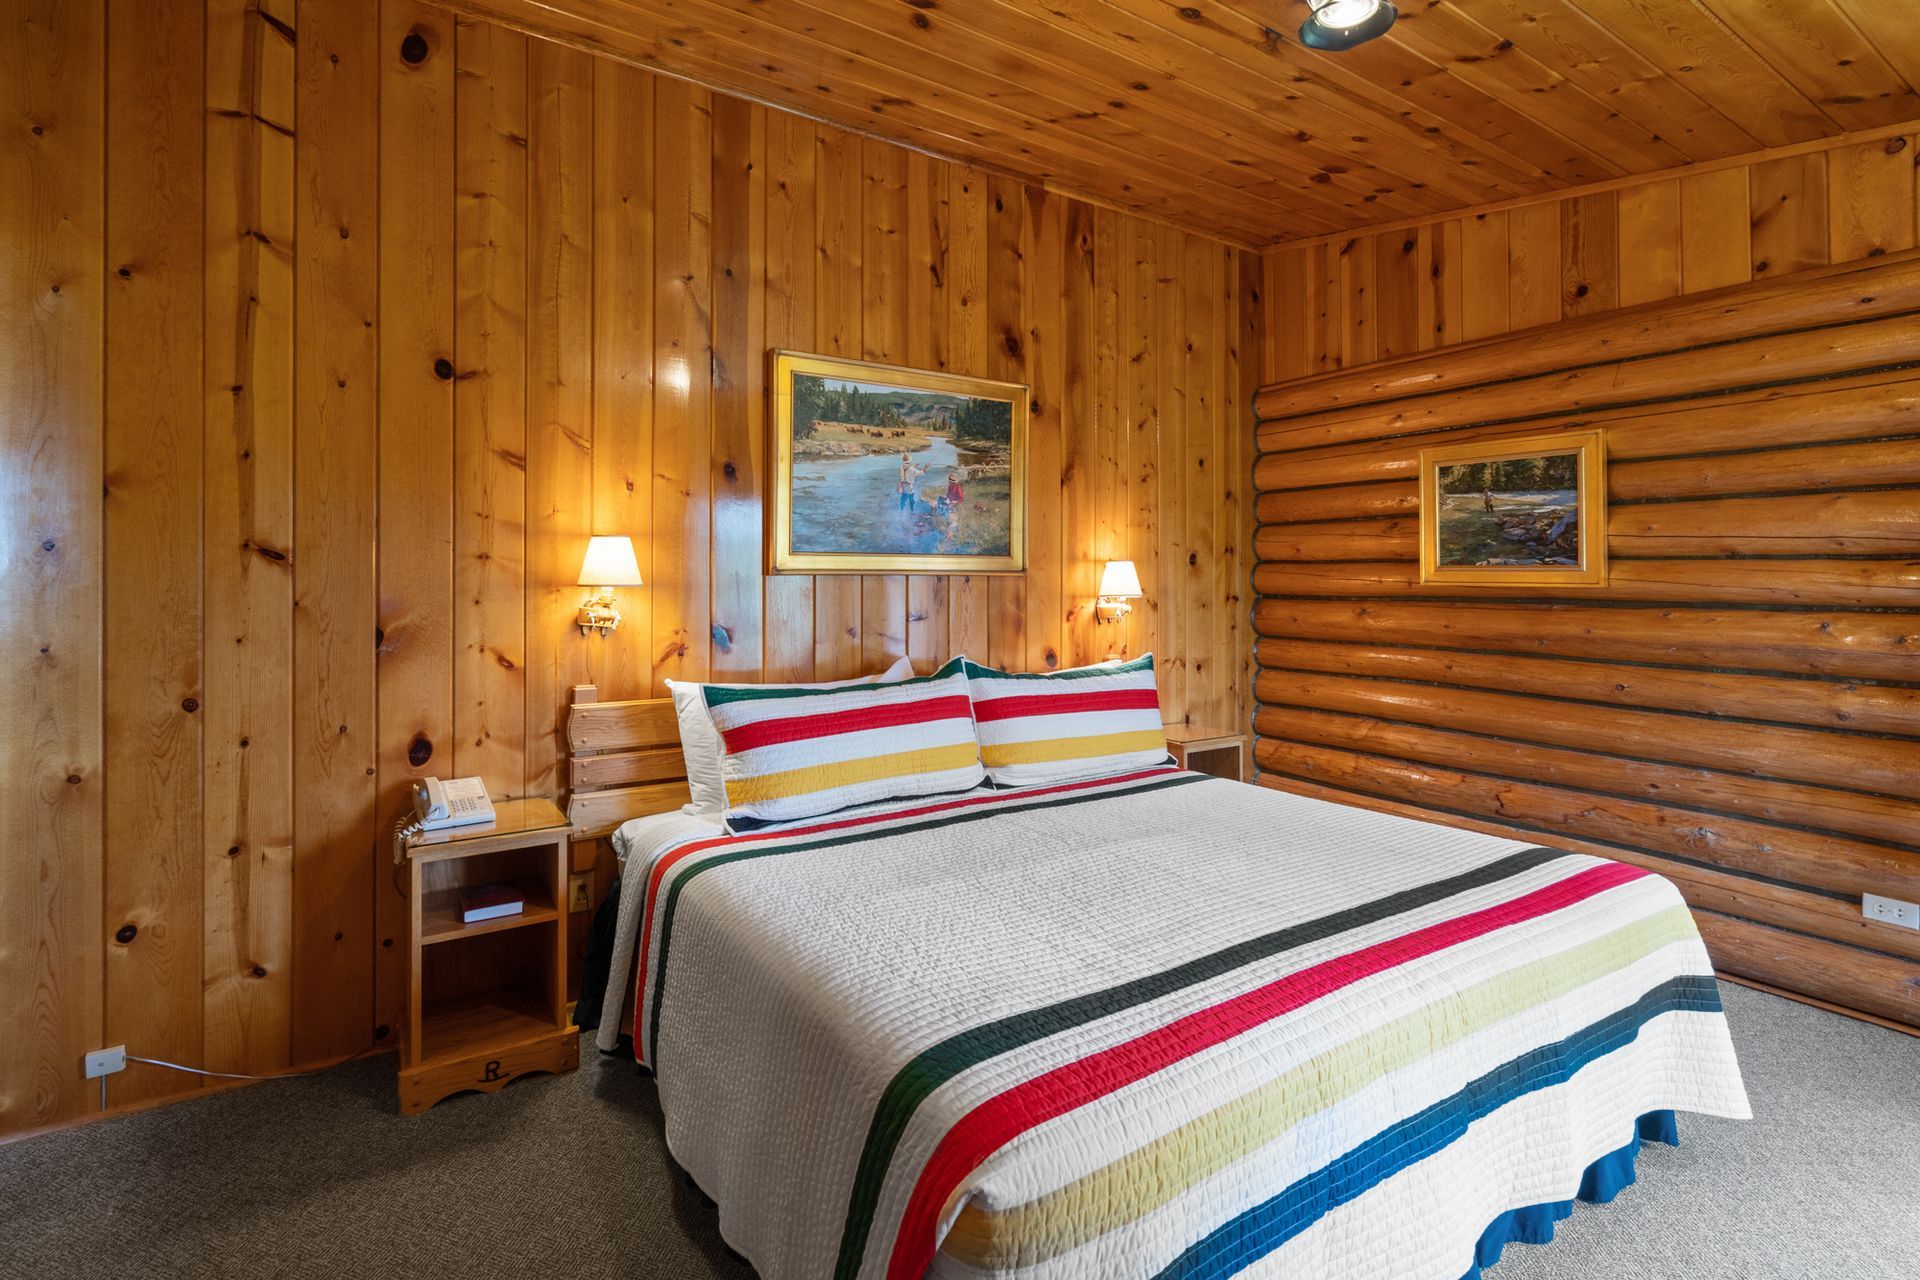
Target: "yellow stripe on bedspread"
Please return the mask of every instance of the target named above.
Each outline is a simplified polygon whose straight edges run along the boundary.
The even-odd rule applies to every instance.
[[[1383,1076],[1431,1057],[1435,1052],[1522,1011],[1555,999],[1668,945],[1697,936],[1686,907],[1674,906],[1549,958],[1511,970],[1342,1044],[1080,1179],[1026,1203],[995,1210],[970,1202],[962,1209],[940,1248],[959,1262],[988,1271],[1013,1270],[1057,1257],[1160,1208],[1203,1180],[1268,1143],[1308,1117],[1338,1103]]]

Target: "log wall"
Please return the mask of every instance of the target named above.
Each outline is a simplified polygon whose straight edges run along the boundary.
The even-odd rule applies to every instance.
[[[1549,315],[1541,326],[1390,359],[1332,360],[1299,296],[1276,295],[1271,320],[1281,367],[1320,366],[1322,372],[1273,382],[1256,395],[1255,758],[1264,785],[1607,854],[1654,868],[1682,887],[1722,970],[1910,1026],[1920,1026],[1920,933],[1862,919],[1863,892],[1920,901],[1920,253],[1913,251],[1912,176],[1902,168],[1905,197],[1883,227],[1897,251],[1774,280],[1771,259],[1753,282],[1586,315]],[[1603,427],[1607,437],[1609,582],[1603,589],[1425,586],[1418,584],[1418,455],[1425,446],[1535,434],[1574,425]],[[1383,329],[1406,318],[1385,296],[1363,316]],[[1476,282],[1511,301],[1526,296],[1519,275]],[[1774,234],[1756,205],[1753,240]],[[1363,323],[1340,308],[1349,337]]]
[[[958,652],[1034,670],[1156,649],[1170,718],[1244,724],[1248,675],[1245,409],[1258,378],[1257,256],[408,0],[21,0],[0,19],[0,392],[0,705],[10,729],[0,750],[0,1136],[89,1115],[100,1103],[80,1056],[102,1045],[222,1071],[267,1072],[389,1043],[403,995],[402,905],[382,874],[385,832],[415,776],[482,774],[497,797],[561,790],[567,688],[590,681],[609,699],[660,695],[667,677],[828,679]],[[761,574],[767,349],[783,345],[1031,383],[1031,571],[1021,577],[774,577]],[[580,558],[590,532],[632,534],[648,586],[620,593],[624,625],[604,640],[573,627]],[[1132,557],[1150,594],[1125,626],[1095,629],[1090,611],[1102,560]],[[115,1109],[195,1090],[194,1078],[137,1065],[107,1081]]]

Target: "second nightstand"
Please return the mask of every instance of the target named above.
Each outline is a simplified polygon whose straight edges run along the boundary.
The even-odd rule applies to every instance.
[[[1165,729],[1168,749],[1176,764],[1181,768],[1235,781],[1245,781],[1246,738],[1244,734],[1185,725],[1168,725]]]

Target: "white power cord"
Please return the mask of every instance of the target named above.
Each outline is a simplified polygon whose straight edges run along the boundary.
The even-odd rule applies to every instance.
[[[385,1051],[381,1046],[373,1046],[321,1067],[306,1070],[269,1074],[253,1074],[224,1072],[198,1068],[129,1054],[125,1061],[140,1063],[204,1077],[241,1080],[264,1081],[302,1078],[320,1075],[374,1053]]]
[[[385,1051],[383,1046],[372,1046],[318,1068],[271,1074],[251,1074],[216,1071],[129,1054],[124,1055],[124,1062],[143,1064],[202,1077],[251,1081],[266,1081],[312,1077],[328,1072],[369,1055]],[[108,1089],[109,1073],[99,1076],[100,1086],[100,1112],[108,1111]]]

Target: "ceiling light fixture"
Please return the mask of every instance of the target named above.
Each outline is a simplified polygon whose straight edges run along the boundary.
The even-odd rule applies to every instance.
[[[1384,34],[1396,21],[1397,11],[1391,0],[1307,0],[1314,13],[1302,26],[1299,33],[1302,43],[1309,48],[1328,51],[1347,50]]]

